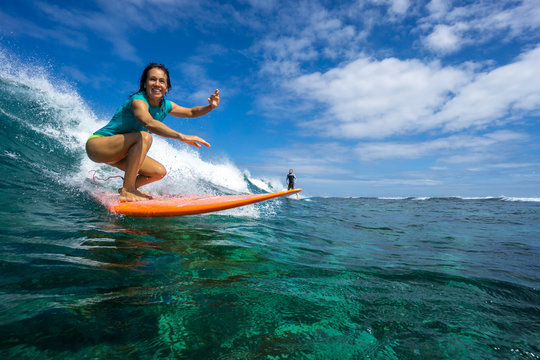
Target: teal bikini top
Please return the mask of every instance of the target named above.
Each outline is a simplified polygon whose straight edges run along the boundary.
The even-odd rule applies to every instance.
[[[120,134],[143,131],[149,132],[146,128],[137,121],[131,110],[131,104],[133,100],[138,99],[145,101],[148,105],[148,110],[150,114],[155,120],[162,121],[172,109],[172,105],[170,101],[166,99],[162,99],[160,106],[156,107],[151,106],[144,92],[140,92],[133,95],[119,108],[117,110],[108,124],[94,133],[94,135],[110,136]]]

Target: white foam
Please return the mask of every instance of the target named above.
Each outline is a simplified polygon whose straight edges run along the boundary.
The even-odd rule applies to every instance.
[[[506,201],[521,202],[540,202],[540,198],[536,197],[507,197],[503,196],[502,199],[502,200]]]
[[[248,178],[251,183],[259,188],[269,192],[271,191],[270,185],[266,183],[260,179],[248,177]]]
[[[3,156],[16,160],[20,158],[20,155],[16,153],[15,153],[5,150],[3,154]]]
[[[455,198],[465,200],[488,200],[501,199],[501,197],[488,196],[480,197],[471,197],[455,196]]]
[[[502,196],[494,196],[472,197],[468,197],[456,196],[455,198],[466,200],[494,200],[524,202],[540,202],[540,198],[536,197],[509,197],[501,195]]]

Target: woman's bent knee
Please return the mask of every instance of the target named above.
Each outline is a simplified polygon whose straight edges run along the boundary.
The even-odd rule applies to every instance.
[[[159,177],[160,179],[166,176],[167,172],[166,168],[165,167],[161,165],[157,170],[156,177]]]
[[[167,171],[164,166],[157,162],[152,163],[154,164],[146,164],[142,166],[144,167],[140,169],[139,173],[140,175],[152,178],[156,180],[158,180],[164,177],[167,173]]]

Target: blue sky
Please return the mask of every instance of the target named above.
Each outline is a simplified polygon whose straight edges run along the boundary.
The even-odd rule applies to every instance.
[[[243,0],[234,2],[166,0],[32,1],[21,0],[2,3],[0,10],[0,46],[22,58],[44,63],[57,78],[71,83],[98,118],[108,119],[129,94],[137,89],[141,71],[148,62],[160,62],[170,68],[172,87],[169,98],[183,106],[203,105],[215,87],[221,90],[221,106],[208,116],[190,121],[164,120],[180,132],[200,135],[213,145],[201,155],[205,158],[227,158],[255,176],[284,177],[289,168],[294,168],[299,184],[311,195],[359,196],[495,196],[540,197],[540,3],[536,0],[451,1],[447,0],[416,1],[408,0],[314,1]]]

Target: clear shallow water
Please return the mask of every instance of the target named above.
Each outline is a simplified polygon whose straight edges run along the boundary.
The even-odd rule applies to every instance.
[[[540,203],[451,199],[411,200],[349,199],[274,200],[271,214],[261,213],[258,218],[218,215],[177,218],[136,219],[111,216],[84,194],[70,192],[42,208],[25,209],[25,218],[10,218],[2,211],[4,234],[0,249],[2,261],[0,335],[3,358],[93,358],[275,358],[478,359],[482,358],[533,359],[539,355],[540,292],[538,286],[540,245]]]
[[[0,172],[3,176],[0,203],[0,359],[149,359],[364,359],[538,359],[540,352],[540,200],[497,199],[368,199],[314,198],[306,200],[280,199],[220,214],[175,218],[136,219],[113,216],[91,199],[95,188],[88,179],[88,171],[95,168],[101,176],[118,175],[109,168],[91,163],[84,155],[84,141],[101,123],[69,86],[60,86],[44,72],[14,64],[0,52]],[[150,192],[239,193],[280,190],[273,179],[254,179],[226,161],[209,163],[199,158],[197,154],[156,139],[151,149],[170,171]],[[113,181],[100,185],[111,192],[119,185]]]

